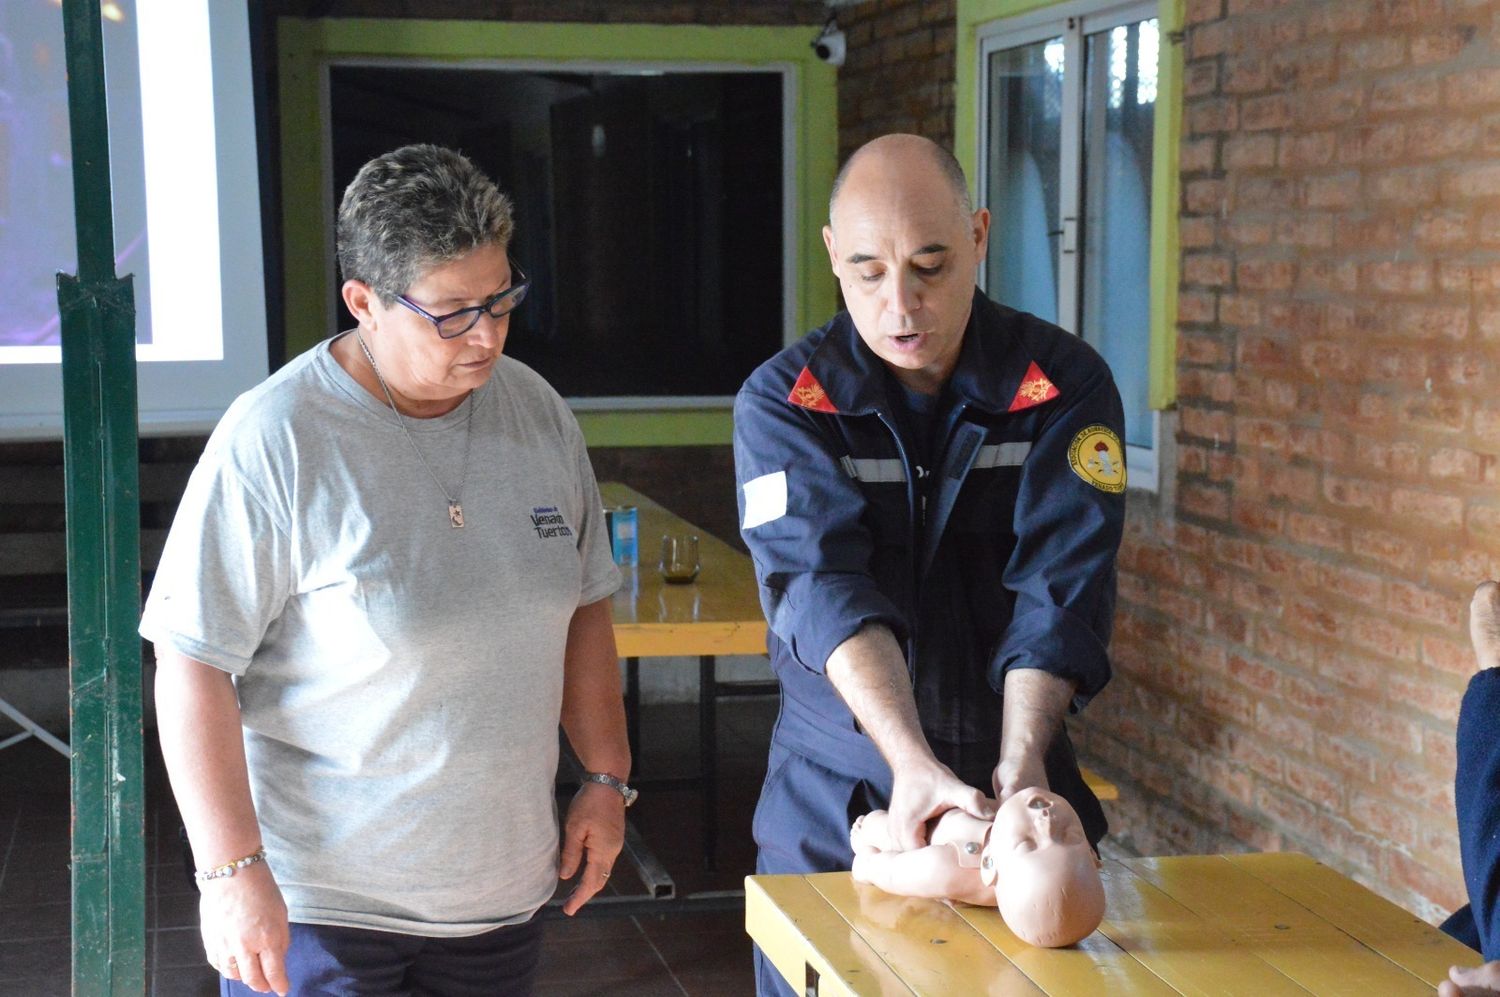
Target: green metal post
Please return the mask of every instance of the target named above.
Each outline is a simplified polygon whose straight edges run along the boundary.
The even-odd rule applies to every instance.
[[[103,43],[99,0],[63,0],[79,275],[58,274],[58,294],[61,317],[69,607],[72,819],[72,976],[74,997],[141,995],[145,985],[144,802],[140,641],[136,634],[140,602],[137,405],[133,290],[130,279],[115,276]]]

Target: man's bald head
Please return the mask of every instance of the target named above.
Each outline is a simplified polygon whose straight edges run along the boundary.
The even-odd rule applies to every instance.
[[[832,222],[840,195],[852,175],[877,177],[888,174],[908,175],[913,171],[934,170],[952,190],[957,208],[966,219],[973,211],[965,174],[960,164],[949,151],[931,140],[918,135],[897,133],[882,136],[868,142],[851,154],[835,177],[829,200],[829,217]]]

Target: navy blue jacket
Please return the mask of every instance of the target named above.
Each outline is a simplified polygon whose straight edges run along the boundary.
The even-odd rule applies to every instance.
[[[1104,449],[1100,433],[1114,437],[1117,461],[1124,420],[1118,393],[1104,360],[1082,340],[1033,316],[999,306],[977,292],[957,365],[943,396],[931,468],[918,465],[887,392],[893,391],[883,362],[864,344],[846,312],[764,364],[747,380],[735,402],[735,454],[743,537],[752,552],[769,629],[769,653],[784,692],[777,737],[790,747],[839,772],[886,768],[823,671],[830,652],[868,623],[884,624],[904,646],[921,723],[930,741],[985,746],[998,753],[1004,676],[1011,668],[1038,668],[1076,682],[1075,710],[1105,686],[1111,674],[1106,649],[1111,629],[1125,497],[1123,465],[1091,482],[1074,465],[1091,457],[1079,445]]]
[[[1462,863],[1479,948],[1486,960],[1500,959],[1500,669],[1486,669],[1474,675],[1462,702],[1457,729],[1457,761],[1455,793]],[[1473,935],[1463,939],[1473,944]]]

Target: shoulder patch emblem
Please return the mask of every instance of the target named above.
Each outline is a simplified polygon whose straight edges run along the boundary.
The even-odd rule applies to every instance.
[[[1043,373],[1036,363],[1032,362],[1029,366],[1008,411],[1012,413],[1036,406],[1059,396],[1060,393],[1053,382]]]
[[[1117,494],[1125,491],[1127,478],[1123,449],[1119,438],[1113,430],[1101,424],[1093,424],[1079,431],[1071,441],[1068,452],[1069,465],[1084,481],[1104,492]]]
[[[787,398],[789,403],[815,411],[836,414],[838,411],[828,398],[824,389],[808,368],[804,367]]]

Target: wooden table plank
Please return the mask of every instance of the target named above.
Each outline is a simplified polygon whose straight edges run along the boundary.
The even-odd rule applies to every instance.
[[[1447,975],[1448,968],[1453,965],[1478,966],[1484,961],[1481,955],[1360,884],[1301,853],[1227,855],[1228,861],[1326,920],[1435,988]]]
[[[766,629],[752,563],[747,555],[667,510],[649,498],[621,484],[606,481],[599,486],[606,506],[635,505],[638,510],[639,564],[621,567],[623,585],[613,598],[613,620],[618,653],[621,657],[687,656],[766,653]],[[694,583],[683,585],[665,583],[657,571],[661,536],[667,532],[695,532],[699,537],[700,574]]]
[[[1011,932],[996,909],[954,903],[954,911],[1047,994],[1109,995],[1115,997],[1170,997],[1179,993],[1102,934],[1096,932],[1073,947],[1061,949],[1040,949],[1020,940]]]
[[[809,875],[806,880],[917,996],[924,997],[953,997],[957,995],[1014,995],[1043,993],[1026,975],[946,904],[894,896],[867,884],[855,883],[847,872]]]
[[[815,889],[801,875],[776,876],[750,876],[745,878],[746,930],[781,975],[801,992],[809,965],[819,974],[819,995],[874,997],[910,997],[912,992]]]
[[[1132,859],[1125,866],[1228,934],[1236,943],[1311,992],[1321,995],[1360,997],[1418,994],[1430,997],[1433,987],[1376,953],[1297,902],[1270,887],[1221,856],[1187,856],[1168,859]]]
[[[1303,997],[1307,991],[1239,945],[1221,930],[1118,862],[1106,861],[1103,872],[1107,900],[1106,915],[1099,932],[1181,994],[1196,997]]]

